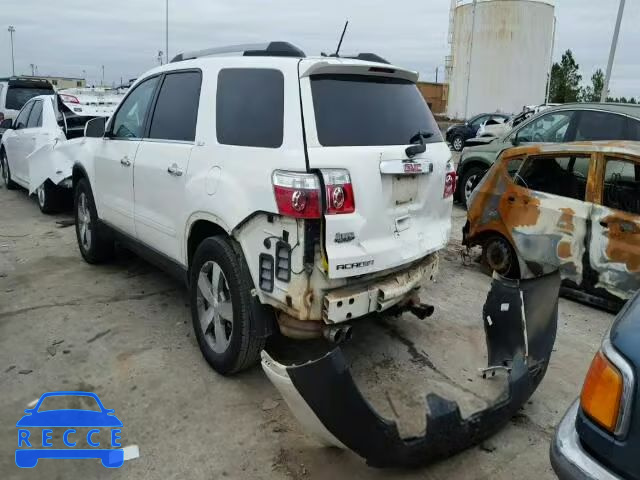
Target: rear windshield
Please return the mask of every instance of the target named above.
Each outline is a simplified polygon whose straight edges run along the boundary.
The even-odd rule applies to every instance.
[[[48,95],[52,94],[53,90],[44,88],[33,88],[9,86],[7,92],[5,105],[7,109],[20,110],[28,100],[36,96],[43,95]]]
[[[403,79],[357,75],[335,75],[328,74],[311,76],[311,84],[318,138],[322,146],[360,146],[405,145],[420,131],[431,134],[430,138],[425,138],[425,143],[443,142],[440,131],[427,104],[415,84]]]

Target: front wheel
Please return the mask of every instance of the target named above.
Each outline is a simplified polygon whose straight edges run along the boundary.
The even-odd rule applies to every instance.
[[[96,264],[101,263],[109,259],[113,255],[114,245],[113,239],[100,226],[93,196],[87,179],[81,179],[75,188],[74,195],[75,226],[78,245],[81,253],[86,262],[92,264]]]
[[[42,213],[49,214],[58,212],[61,208],[63,197],[61,190],[61,188],[53,184],[48,178],[43,184],[36,189],[38,205]]]
[[[456,135],[452,140],[452,146],[454,150],[458,152],[462,151],[462,150],[464,146],[464,138],[460,135]]]
[[[11,176],[10,170],[7,157],[5,152],[3,149],[0,153],[0,168],[2,171],[2,175],[4,186],[9,190],[17,189],[18,185],[12,181]]]
[[[483,245],[482,254],[483,263],[488,266],[491,270],[496,272],[505,277],[515,279],[520,277],[517,255],[511,244],[502,236],[496,234],[487,238]]]
[[[486,171],[485,169],[478,167],[471,167],[464,173],[460,182],[460,185],[462,189],[461,196],[461,200],[464,206],[468,208],[469,204],[469,200],[472,193],[484,175]]]
[[[251,367],[258,361],[260,353],[265,344],[265,338],[257,335],[255,326],[257,319],[253,318],[251,303],[252,282],[245,261],[234,249],[230,239],[217,236],[205,239],[197,248],[191,267],[190,280],[190,298],[193,326],[200,349],[207,362],[220,374],[229,375]]]

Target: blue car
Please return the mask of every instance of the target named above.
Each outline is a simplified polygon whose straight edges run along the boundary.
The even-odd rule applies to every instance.
[[[26,415],[17,422],[16,426],[20,428],[19,435],[19,447],[24,444],[31,447],[28,428],[37,427],[53,428],[60,427],[67,427],[69,433],[76,433],[72,428],[96,427],[96,430],[89,431],[87,442],[92,445],[91,432],[99,433],[99,428],[116,429],[123,426],[122,422],[114,415],[114,410],[105,408],[97,395],[91,392],[72,391],[48,392],[41,396],[34,408],[25,410]],[[65,444],[71,448],[59,449],[50,448],[52,444],[46,444],[43,437],[43,448],[18,448],[15,453],[16,463],[19,467],[26,468],[35,467],[40,458],[73,459],[82,459],[91,458],[100,459],[105,467],[116,468],[123,464],[124,454],[122,449],[88,448],[72,448],[77,443],[68,444],[66,434],[64,434]],[[99,411],[80,409],[59,409],[39,411],[43,403],[48,397],[89,397],[94,399]],[[112,446],[116,443],[112,434]]]
[[[573,403],[558,426],[550,450],[551,463],[560,480],[610,480],[627,479],[640,480],[640,391],[637,386],[640,368],[640,293],[636,293],[619,313],[610,330],[605,336],[601,348],[596,354],[587,375],[580,398]]]

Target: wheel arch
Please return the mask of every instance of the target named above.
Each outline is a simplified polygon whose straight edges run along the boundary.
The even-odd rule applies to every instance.
[[[528,271],[528,267],[522,258],[512,238],[504,233],[496,229],[487,229],[476,234],[471,240],[468,245],[470,246],[481,246],[483,250],[488,239],[492,237],[498,237],[504,240],[512,249],[515,254],[518,270],[518,276],[520,276],[523,272]]]
[[[190,269],[193,257],[198,245],[205,239],[209,237],[218,235],[230,237],[230,230],[221,220],[216,217],[207,215],[208,216],[198,216],[190,221],[187,228],[185,241],[186,265]]]
[[[74,191],[79,181],[84,178],[90,183],[89,177],[84,167],[77,163],[72,166],[72,188]]]

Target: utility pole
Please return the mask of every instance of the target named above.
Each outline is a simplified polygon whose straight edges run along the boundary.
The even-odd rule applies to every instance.
[[[101,86],[104,86],[104,65],[102,65],[102,77]]]
[[[32,62],[30,65],[31,68],[32,76],[35,76],[35,66]]]
[[[435,72],[435,82],[437,85],[438,81],[438,74],[439,66],[437,66]]]
[[[170,1],[166,0],[166,10],[165,21],[166,19],[165,26],[165,47],[166,63],[169,63],[169,2]]]
[[[603,89],[601,93],[601,102],[605,102],[608,96],[609,86],[610,79],[613,65],[618,42],[619,32],[624,11],[625,5],[625,0],[620,0],[618,14],[614,32],[611,47]]]
[[[10,33],[11,49],[12,69],[12,76],[15,76],[15,71],[14,50],[14,46],[13,35],[15,32],[15,27],[11,25],[8,28],[8,32]]]
[[[158,60],[160,65],[163,65],[163,57],[164,53],[160,50],[159,52],[158,50],[157,60]]]
[[[473,47],[475,32],[476,18],[476,14],[477,0],[473,0],[472,21],[472,25],[470,45],[470,52],[468,66],[466,91],[465,108],[464,116],[465,120],[468,118],[469,96],[470,90],[471,76],[471,72],[473,56]]]
[[[553,32],[552,37],[552,41],[550,59],[548,74],[546,93],[545,104],[549,104],[550,92],[551,75],[553,67],[553,58],[555,46],[555,38],[557,23],[557,17],[554,16]]]

